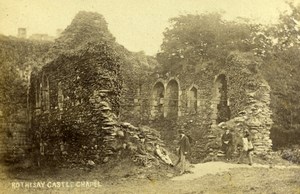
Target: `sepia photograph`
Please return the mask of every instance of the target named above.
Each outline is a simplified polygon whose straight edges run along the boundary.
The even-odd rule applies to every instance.
[[[0,194],[64,194],[68,193],[105,194],[300,194],[300,0],[0,0]]]

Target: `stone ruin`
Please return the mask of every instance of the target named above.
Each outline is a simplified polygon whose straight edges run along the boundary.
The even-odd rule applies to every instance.
[[[232,131],[235,136],[235,148],[238,143],[238,138],[242,135],[243,130],[247,129],[252,134],[253,140],[253,144],[255,148],[254,153],[260,155],[266,155],[271,149],[272,145],[272,141],[270,138],[270,130],[273,122],[271,118],[272,113],[269,106],[270,104],[270,87],[266,82],[262,81],[259,86],[257,90],[253,92],[247,92],[246,103],[242,110],[238,113],[237,117],[235,117],[227,121],[219,123],[216,127],[215,125],[211,136],[209,136],[211,139],[211,144],[220,144],[221,140],[220,137],[224,132],[222,129],[224,126]],[[215,155],[219,150],[213,150],[214,146],[210,145],[209,148],[211,152],[210,155]],[[223,156],[222,154],[218,153],[219,156]]]
[[[133,161],[139,165],[147,167],[154,165],[160,165],[160,163],[165,163],[171,165],[172,163],[168,155],[168,152],[163,148],[164,144],[160,137],[160,133],[152,128],[145,126],[135,127],[129,123],[123,122],[117,122],[116,116],[112,113],[110,108],[107,102],[103,101],[100,104],[100,109],[102,122],[102,126],[101,133],[104,134],[102,147],[104,148],[101,155],[104,157],[102,162],[108,162],[111,158],[114,159],[119,156],[122,156],[122,159],[124,159],[129,156],[130,156]]]
[[[44,65],[32,72],[30,81],[29,96],[31,127],[30,131],[34,145],[34,149],[38,151],[39,164],[46,164],[50,162],[65,165],[94,165],[109,162],[121,156],[126,157],[132,156],[134,161],[147,165],[152,164],[158,164],[162,161],[169,163],[167,151],[163,147],[159,132],[149,127],[137,127],[125,122],[119,122],[120,100],[122,92],[121,66],[125,65],[125,61],[118,52],[123,48],[112,40],[107,42],[107,37],[102,37],[102,34],[89,40],[78,42],[76,38],[80,33],[73,35],[73,30],[79,26],[72,24],[81,21],[82,17],[88,18],[90,16],[103,20],[102,16],[84,12],[75,17],[72,23],[65,31],[62,37],[54,43],[54,47],[66,46],[63,52],[57,51],[49,53],[55,57],[49,59]],[[95,32],[99,31],[99,22],[95,22]],[[85,32],[84,26],[76,31]],[[68,48],[65,44],[71,44],[73,48]],[[142,154],[137,155],[140,150],[144,150]],[[112,35],[108,31],[108,38]],[[145,139],[143,143],[140,138]]]
[[[227,125],[238,137],[242,129],[248,129],[254,137],[255,154],[267,154],[272,149],[272,141],[270,137],[270,131],[272,124],[270,105],[270,87],[260,73],[258,59],[247,53],[232,53],[225,63],[214,61],[201,61],[198,65],[175,72],[162,73],[158,72],[151,74],[145,83],[141,83],[131,94],[132,106],[124,108],[120,105],[121,91],[119,68],[122,62],[117,60],[111,60],[114,52],[112,44],[91,42],[84,42],[73,49],[57,55],[54,60],[49,61],[31,75],[29,93],[29,98],[28,127],[32,136],[33,142],[28,142],[26,137],[25,145],[34,144],[46,155],[53,158],[56,152],[61,154],[62,158],[73,149],[80,152],[73,157],[89,156],[83,161],[76,159],[83,163],[108,162],[112,156],[117,156],[120,150],[124,150],[124,146],[134,151],[141,134],[147,134],[148,152],[153,156],[154,144],[162,145],[162,139],[167,141],[168,145],[173,146],[172,141],[174,141],[177,129],[184,127],[194,140],[192,157],[199,161],[208,155],[217,155],[220,147],[220,137],[223,132],[220,125]],[[156,131],[149,127],[136,127],[126,122],[130,122],[137,126],[142,123],[149,126],[154,125],[158,126],[166,121],[177,126],[171,129],[163,126],[159,129],[162,137]],[[127,109],[122,114],[128,116],[124,123],[119,123],[116,118],[120,118],[120,108]],[[108,104],[107,109],[112,109],[113,114],[107,114],[102,106],[104,102]],[[70,141],[66,138],[71,132]],[[124,142],[127,137],[131,140]],[[129,98],[127,95],[122,98]],[[81,55],[83,53],[88,56]]]
[[[221,64],[215,61],[203,62],[192,69],[187,69],[183,71],[164,74],[157,74],[155,77],[149,78],[150,82],[143,85],[141,92],[136,97],[136,102],[140,99],[147,99],[147,102],[139,104],[140,109],[134,113],[142,113],[147,116],[152,125],[158,126],[165,121],[177,124],[169,130],[162,126],[161,129],[165,134],[164,139],[174,135],[177,129],[184,127],[189,135],[194,139],[192,158],[196,161],[200,161],[207,156],[217,156],[219,152],[221,144],[221,136],[224,132],[221,126],[226,125],[232,130],[235,135],[236,143],[241,134],[244,129],[248,129],[254,138],[255,154],[260,155],[264,155],[271,151],[272,147],[272,141],[270,138],[270,131],[272,124],[270,105],[270,87],[263,77],[260,73],[259,67],[261,63],[259,59],[248,53],[232,53],[228,58],[225,64]]]

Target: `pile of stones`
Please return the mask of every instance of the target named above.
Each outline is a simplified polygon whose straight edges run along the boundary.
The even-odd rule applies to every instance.
[[[166,162],[166,158],[168,158],[168,152],[163,148],[164,144],[160,137],[160,133],[154,129],[146,126],[141,126],[137,127],[130,124],[126,122],[118,122],[116,115],[112,112],[110,107],[108,103],[104,101],[100,102],[100,107],[102,123],[102,127],[100,132],[103,136],[102,149],[102,162],[106,163],[115,158],[121,155],[124,157],[124,152],[128,156],[132,157],[133,161],[146,166],[153,165],[153,164],[158,165],[161,163],[167,163],[171,164],[170,162]],[[159,155],[156,153],[164,153],[164,155]]]

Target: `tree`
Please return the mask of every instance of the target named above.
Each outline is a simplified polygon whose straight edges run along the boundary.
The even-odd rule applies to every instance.
[[[271,135],[275,147],[285,146],[287,144],[299,143],[300,135],[300,105],[299,101],[300,95],[300,87],[299,83],[300,77],[300,29],[300,5],[296,6],[289,2],[290,12],[286,12],[281,15],[278,24],[265,28],[264,35],[267,39],[272,41],[272,47],[264,47],[267,57],[263,66],[262,67],[263,73],[272,88],[272,100],[271,107],[272,105],[274,123],[272,128]]]
[[[161,51],[157,55],[158,61],[162,64],[165,71],[181,71],[183,66],[200,64],[204,61],[211,60],[217,61],[220,65],[225,62],[226,58],[231,51],[250,52],[258,56],[264,61],[260,71],[269,83],[272,89],[271,94],[272,101],[271,106],[273,113],[273,119],[274,123],[271,135],[275,146],[281,146],[290,143],[299,143],[300,131],[300,104],[298,99],[300,99],[300,84],[299,86],[300,75],[300,5],[296,6],[289,2],[290,12],[282,13],[277,24],[271,25],[266,25],[250,23],[248,19],[241,19],[233,21],[226,21],[222,19],[222,15],[218,13],[212,13],[196,15],[184,15],[170,19],[171,25],[164,33],[164,39],[161,47]]]
[[[218,13],[207,13],[209,14],[193,15],[184,15],[170,19],[171,25],[164,33],[164,39],[161,48],[161,52],[157,54],[157,60],[168,68],[175,69],[180,65],[194,65],[198,63],[202,60],[207,60],[212,59],[224,61],[228,55],[230,51],[236,50],[245,51],[249,51],[253,48],[251,40],[252,31],[255,30],[255,25],[251,25],[246,23],[231,21],[226,21],[222,19],[222,15]]]

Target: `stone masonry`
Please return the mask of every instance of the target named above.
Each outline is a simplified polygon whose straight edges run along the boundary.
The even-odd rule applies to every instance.
[[[272,142],[269,135],[272,124],[270,106],[270,88],[268,84],[261,75],[259,71],[260,61],[249,53],[232,53],[228,58],[226,64],[219,64],[213,61],[205,62],[201,63],[193,69],[187,69],[183,72],[174,73],[168,73],[163,75],[159,74],[155,77],[149,78],[153,83],[149,85],[145,84],[144,88],[152,88],[142,90],[141,94],[135,98],[148,98],[147,104],[141,104],[140,112],[148,112],[148,117],[151,123],[156,126],[162,126],[165,119],[177,124],[170,129],[163,127],[160,129],[167,135],[163,138],[170,138],[170,142],[175,139],[176,129],[183,128],[192,136],[194,140],[192,158],[200,159],[208,155],[217,155],[220,148],[220,138],[223,132],[220,126],[224,124],[229,126],[235,135],[235,143],[245,128],[250,131],[254,139],[255,151],[256,154],[266,154],[271,150]]]

